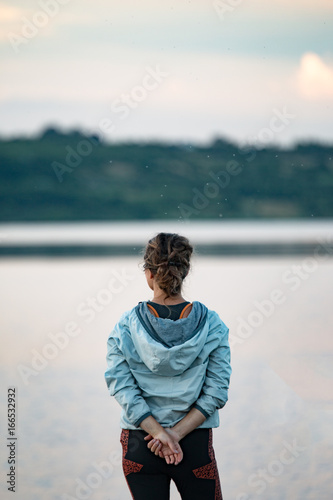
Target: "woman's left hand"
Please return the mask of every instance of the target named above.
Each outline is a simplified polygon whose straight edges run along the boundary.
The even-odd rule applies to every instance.
[[[179,437],[176,432],[168,428],[165,428],[154,437],[150,433],[144,438],[148,443],[148,447],[155,455],[165,459],[168,464],[173,464],[178,465],[183,458],[183,453],[181,448],[179,444]]]

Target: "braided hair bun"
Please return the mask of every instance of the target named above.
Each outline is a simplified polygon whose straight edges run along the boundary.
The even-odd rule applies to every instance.
[[[187,238],[173,233],[159,233],[149,241],[145,250],[144,259],[144,270],[149,269],[154,276],[157,285],[170,297],[180,294],[182,283],[189,271],[190,267],[190,259],[193,252],[193,248]]]

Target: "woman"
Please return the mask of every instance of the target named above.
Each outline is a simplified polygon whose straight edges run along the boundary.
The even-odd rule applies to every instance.
[[[144,256],[144,269],[148,285],[153,291],[153,301],[140,302],[137,306],[123,314],[109,337],[107,358],[108,366],[105,376],[110,393],[122,405],[121,426],[121,441],[123,449],[123,469],[132,497],[136,500],[169,500],[170,479],[174,481],[183,500],[221,500],[222,495],[212,442],[212,428],[219,426],[218,410],[227,403],[229,382],[231,372],[228,329],[216,313],[197,301],[190,303],[182,297],[182,284],[190,269],[190,260],[193,249],[187,238],[174,234],[160,233],[148,242]]]

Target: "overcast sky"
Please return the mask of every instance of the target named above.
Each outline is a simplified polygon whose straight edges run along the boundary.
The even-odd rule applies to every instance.
[[[242,0],[165,0],[161,2],[149,0],[40,0],[0,1],[0,47],[1,67],[0,94],[0,135],[36,134],[47,126],[60,126],[66,130],[74,127],[99,133],[112,140],[125,139],[156,139],[192,142],[207,141],[219,136],[239,141],[288,143],[301,139],[316,139],[333,142],[333,0],[327,0]]]

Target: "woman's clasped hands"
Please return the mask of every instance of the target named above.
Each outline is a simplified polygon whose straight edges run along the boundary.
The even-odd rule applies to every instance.
[[[148,443],[148,447],[155,455],[165,459],[167,464],[171,464],[178,465],[183,458],[183,452],[179,444],[180,438],[176,432],[169,428],[163,428],[163,430],[157,433],[154,438],[150,433],[144,438]]]

